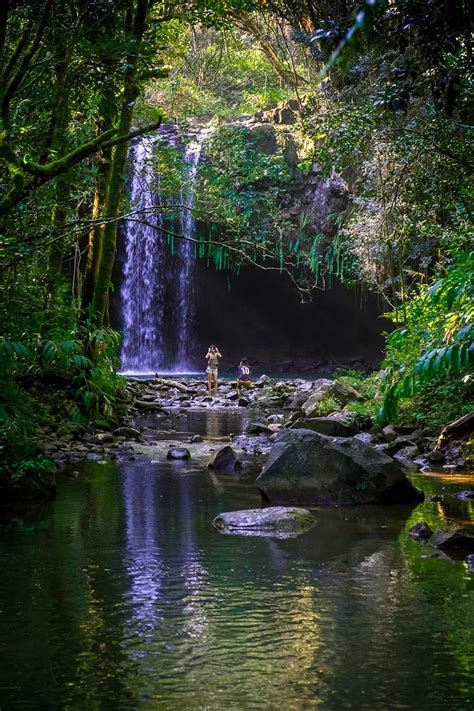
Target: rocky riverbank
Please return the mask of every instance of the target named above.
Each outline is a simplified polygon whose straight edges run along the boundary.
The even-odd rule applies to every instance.
[[[205,382],[190,380],[176,381],[162,378],[140,381],[130,380],[127,385],[128,416],[121,426],[109,431],[98,430],[77,436],[66,434],[59,436],[53,431],[38,432],[38,443],[44,453],[61,467],[84,458],[100,460],[104,455],[117,460],[130,460],[148,451],[155,457],[167,456],[168,450],[176,446],[191,446],[190,456],[202,460],[216,452],[218,441],[212,440],[203,441],[200,433],[190,433],[188,444],[177,435],[186,416],[195,411],[226,412],[240,412],[245,414],[245,432],[231,434],[223,439],[230,443],[238,459],[244,456],[267,456],[281,430],[308,430],[329,438],[343,438],[360,442],[407,470],[414,471],[443,470],[447,472],[463,471],[465,463],[460,443],[449,438],[440,448],[436,438],[423,431],[387,426],[382,429],[374,424],[371,418],[361,413],[364,396],[344,381],[321,378],[314,381],[301,379],[278,381],[262,374],[251,390],[237,393],[235,381],[222,383],[217,394],[209,395]],[[335,409],[327,415],[321,416],[321,406],[329,404]]]

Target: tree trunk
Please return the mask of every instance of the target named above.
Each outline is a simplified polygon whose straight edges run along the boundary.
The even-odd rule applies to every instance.
[[[123,180],[127,156],[128,143],[122,143],[114,147],[108,186],[105,213],[106,222],[103,231],[101,252],[94,289],[91,307],[92,316],[98,327],[103,325],[107,309],[113,267],[115,261],[117,241],[117,220],[122,197]],[[127,14],[125,31],[127,35],[132,37],[134,41],[134,52],[127,57],[127,65],[118,134],[119,136],[128,134],[131,128],[135,101],[139,93],[139,87],[137,79],[137,62],[145,28],[148,5],[148,0],[137,0],[133,21],[131,9]]]

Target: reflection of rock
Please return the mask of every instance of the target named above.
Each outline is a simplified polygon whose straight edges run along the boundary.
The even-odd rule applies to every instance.
[[[432,536],[433,532],[429,525],[424,522],[419,522],[411,527],[408,532],[410,536],[416,539],[422,540],[426,540]]]
[[[219,514],[213,521],[213,526],[223,533],[232,534],[262,536],[270,536],[282,538],[293,537],[299,535],[313,526],[315,522],[313,515],[304,509],[292,507],[271,507],[271,508],[243,510]]]
[[[207,465],[210,469],[235,469],[240,467],[240,463],[238,459],[237,455],[231,446],[226,445],[215,452],[211,457]]]
[[[452,528],[447,531],[436,530],[431,538],[430,543],[435,547],[443,551],[458,550],[469,552],[474,552],[474,535],[467,533],[460,528]]]
[[[474,491],[468,490],[462,490],[464,491],[460,491],[453,494],[454,497],[463,500],[474,500]]]
[[[309,430],[286,430],[281,432],[274,443],[262,472],[255,483],[266,499],[274,503],[297,503],[323,505],[340,505],[382,503],[406,503],[422,500],[423,496],[407,479],[402,468],[389,457],[354,438],[331,438]]]

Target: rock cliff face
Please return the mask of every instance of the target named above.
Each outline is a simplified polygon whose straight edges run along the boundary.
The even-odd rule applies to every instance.
[[[329,176],[323,176],[320,163],[314,161],[306,176],[294,174],[287,198],[286,208],[295,225],[300,225],[303,220],[306,228],[332,239],[337,233],[337,223],[334,217],[348,209],[349,201],[349,189],[346,180],[341,176],[334,173]],[[257,138],[262,150],[270,156],[282,148],[284,158],[288,166],[294,171],[298,163],[298,145],[295,134],[301,115],[301,104],[294,100],[281,105],[257,112],[254,116],[244,117],[240,123],[246,126]]]

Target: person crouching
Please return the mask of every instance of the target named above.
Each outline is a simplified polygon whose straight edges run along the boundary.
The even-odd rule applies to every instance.
[[[239,397],[241,394],[241,389],[244,388],[247,390],[252,389],[253,386],[251,380],[251,370],[247,358],[242,358],[239,364],[238,369],[237,390]]]

